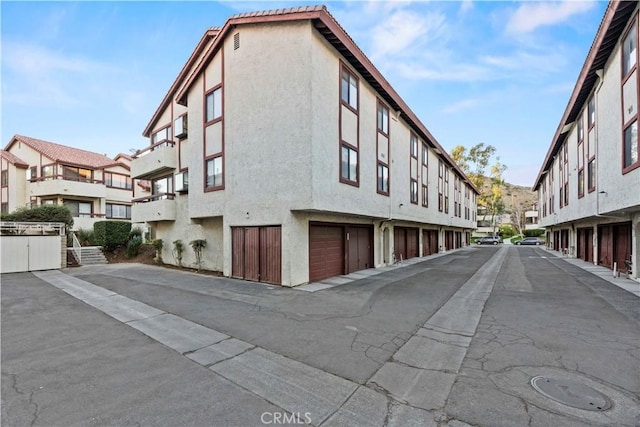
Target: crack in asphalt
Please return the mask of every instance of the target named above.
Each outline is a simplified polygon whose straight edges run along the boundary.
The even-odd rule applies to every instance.
[[[33,426],[37,420],[39,416],[39,406],[34,400],[34,393],[32,390],[28,395],[28,406],[34,406],[31,416],[33,417],[30,423],[30,426]],[[4,373],[4,375],[11,377],[11,388],[19,395],[24,396],[27,394],[24,392],[19,390],[17,385],[18,379],[18,374]]]

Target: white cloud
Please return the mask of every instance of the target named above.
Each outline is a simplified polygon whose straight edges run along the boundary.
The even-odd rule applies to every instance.
[[[481,104],[482,104],[482,100],[477,98],[468,98],[446,106],[441,111],[446,114],[456,113],[473,108]]]
[[[430,13],[425,15],[421,15],[403,10],[399,10],[394,13],[387,19],[373,28],[371,37],[372,47],[372,56],[374,59],[388,56],[401,54],[407,51],[415,51],[419,46],[427,44],[440,36],[445,30],[446,24],[444,15],[437,13]]]
[[[539,27],[559,24],[565,21],[574,15],[586,12],[592,9],[596,3],[592,1],[563,1],[550,3],[546,2],[524,2],[511,16],[506,25],[506,32],[509,34],[520,34],[532,32]]]
[[[41,107],[47,105],[60,107],[75,106],[84,103],[87,94],[83,92],[83,83],[94,82],[109,73],[118,72],[117,68],[107,64],[55,51],[36,44],[15,43],[8,41],[3,44],[2,68],[3,67],[4,95],[7,102],[25,106],[31,105]]]

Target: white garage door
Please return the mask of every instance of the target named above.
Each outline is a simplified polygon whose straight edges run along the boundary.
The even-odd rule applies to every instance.
[[[5,273],[57,269],[61,267],[61,236],[56,235],[52,236],[3,236],[0,240],[0,251],[1,253],[0,272]]]

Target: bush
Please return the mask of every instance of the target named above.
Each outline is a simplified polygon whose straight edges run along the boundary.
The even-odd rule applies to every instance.
[[[138,238],[142,239],[142,230],[138,227],[134,228],[132,228],[129,234],[129,240],[131,240],[135,238],[136,237],[140,237]]]
[[[156,239],[151,242],[151,245],[155,248],[156,252],[155,261],[159,264],[163,264],[162,253],[162,251],[164,244],[162,239]]]
[[[194,251],[196,259],[196,263],[198,271],[200,271],[202,264],[202,257],[204,249],[206,246],[206,240],[202,239],[198,239],[190,242],[190,244],[192,247]]]
[[[20,208],[11,213],[0,215],[0,219],[3,221],[24,222],[60,222],[66,224],[68,230],[73,226],[73,218],[67,206],[59,205],[42,205],[31,208]]]
[[[509,238],[515,235],[517,233],[511,225],[501,225],[499,228],[499,233],[501,237],[505,238]]]
[[[81,229],[79,229],[74,232],[81,246],[90,246],[94,244],[94,234],[93,230]]]
[[[177,262],[180,267],[182,266],[182,262],[184,249],[184,245],[181,240],[178,239],[173,242],[173,249],[172,253],[176,262]]]
[[[131,223],[122,221],[99,221],[94,224],[94,239],[96,244],[102,246],[107,251],[112,252],[119,246],[123,246],[127,244],[129,238],[129,234],[131,230]]]
[[[138,255],[138,253],[139,249],[142,244],[142,237],[140,236],[135,236],[128,242],[126,250],[126,254],[125,254],[127,258],[132,258]]]
[[[524,230],[524,233],[525,237],[540,237],[545,235],[545,229],[531,229],[529,230]]]

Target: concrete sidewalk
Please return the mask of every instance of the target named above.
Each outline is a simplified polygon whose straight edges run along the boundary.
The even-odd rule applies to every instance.
[[[275,404],[290,414],[304,414],[314,425],[333,426],[364,426],[375,425],[398,426],[414,425],[433,426],[464,426],[461,422],[449,419],[438,410],[443,407],[480,318],[485,303],[490,293],[505,252],[500,249],[487,267],[475,275],[426,322],[414,337],[408,340],[366,385],[355,383],[203,326],[57,271],[39,272],[34,275],[161,343],[248,391]]]

